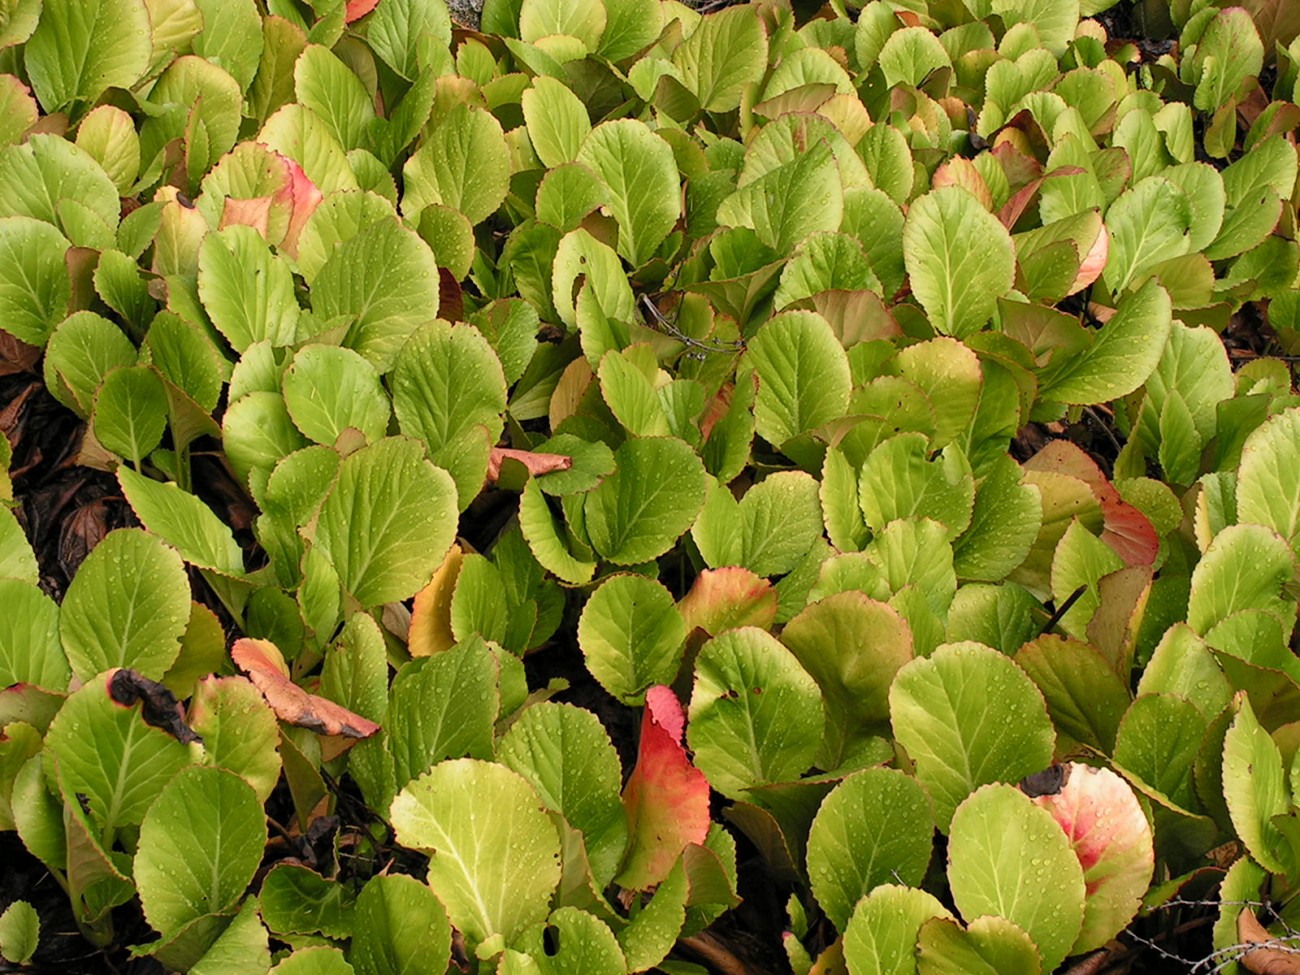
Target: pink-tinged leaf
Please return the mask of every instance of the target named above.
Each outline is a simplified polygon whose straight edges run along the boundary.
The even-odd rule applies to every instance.
[[[1153,875],[1154,859],[1151,828],[1134,794],[1124,779],[1109,769],[1069,763],[1065,780],[1058,793],[1035,796],[1031,800],[1048,811],[1064,830],[1084,872],[1086,895],[1083,927],[1070,953],[1077,954],[1101,947],[1127,925],[1136,914]]]
[[[246,673],[279,718],[286,723],[309,729],[321,735],[361,739],[369,737],[381,729],[379,725],[327,699],[307,692],[292,682],[280,651],[270,641],[242,638],[236,641],[231,651],[232,660],[239,669]]]
[[[678,605],[689,632],[698,628],[713,636],[730,629],[751,625],[767,630],[775,621],[778,603],[776,591],[770,582],[741,567],[723,567],[703,570],[696,578],[691,589]]]
[[[323,194],[305,173],[297,161],[283,157],[288,168],[289,181],[286,193],[280,194],[283,200],[286,195],[290,208],[290,219],[282,244],[283,249],[296,259],[300,234],[308,219],[323,199]]]
[[[1091,285],[1100,276],[1107,262],[1109,249],[1109,234],[1103,223],[1087,253],[1082,257],[1078,273],[1067,294],[1072,295]]]
[[[1099,501],[1103,513],[1104,525],[1101,537],[1128,565],[1152,565],[1158,552],[1159,539],[1154,527],[1139,510],[1125,502],[1094,461],[1078,446],[1067,440],[1053,440],[1023,465],[1025,469],[1058,473],[1074,477],[1087,483]]]
[[[658,684],[647,691],[637,763],[622,795],[628,818],[630,846],[617,882],[625,888],[642,891],[664,880],[689,844],[703,844],[709,831],[709,785],[703,773],[692,765],[682,745],[685,728],[685,712],[670,688]]]
[[[1057,169],[1047,176],[1040,176],[1032,179],[1009,197],[1007,201],[997,213],[998,218],[1008,230],[1012,229],[1040,192],[1042,185],[1047,179],[1086,172],[1081,167],[1065,166]],[[1010,155],[1011,147],[1007,144],[1000,144],[995,151],[995,155]]]
[[[226,199],[219,225],[219,230],[234,225],[243,225],[252,227],[260,233],[265,240],[269,237],[270,214],[274,201],[270,196],[241,199],[231,198]]]
[[[499,479],[502,462],[508,459],[522,463],[531,476],[572,469],[573,460],[570,456],[548,453],[539,453],[508,448],[493,447],[489,454],[487,477],[490,482],[495,482]]]
[[[371,12],[378,4],[379,0],[348,0],[345,10],[345,22],[350,24]]]
[[[715,424],[726,416],[730,408],[734,392],[734,383],[725,383],[707,406],[700,420],[700,431],[703,439],[707,440]]]

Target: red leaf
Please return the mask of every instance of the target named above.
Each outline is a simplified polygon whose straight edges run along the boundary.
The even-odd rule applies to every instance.
[[[777,594],[770,582],[741,567],[724,567],[702,571],[678,606],[686,623],[688,633],[698,627],[713,637],[726,630],[749,625],[767,629],[774,623],[777,611]]]
[[[378,5],[378,0],[348,0],[345,10],[345,22],[350,24],[371,12]]]
[[[507,459],[514,460],[524,465],[530,475],[535,476],[552,472],[569,470],[572,466],[572,458],[565,455],[542,453],[507,448],[493,447],[490,452],[487,476],[489,481],[494,482],[499,478],[501,465]]]
[[[685,711],[669,687],[657,685],[647,690],[637,764],[624,790],[623,799],[629,822],[630,848],[617,881],[625,888],[643,890],[663,881],[689,844],[703,844],[709,829],[709,786],[704,774],[692,766],[681,743],[685,727]]]
[[[307,175],[297,162],[285,157],[288,168],[289,180],[287,191],[287,199],[291,208],[291,215],[282,245],[285,251],[296,259],[298,240],[307,220],[323,198],[323,194]],[[286,194],[277,194],[281,200],[286,199]]]
[[[1025,469],[1060,473],[1086,482],[1100,502],[1105,525],[1101,537],[1128,565],[1152,565],[1158,552],[1159,540],[1154,527],[1140,511],[1125,502],[1094,461],[1078,446],[1067,440],[1053,440],[1023,465]]]
[[[280,719],[290,724],[309,729],[322,735],[364,739],[381,730],[379,725],[327,699],[308,693],[291,681],[282,657],[275,645],[265,640],[242,638],[236,641],[231,651],[232,660],[251,680]]]
[[[1109,770],[1070,762],[1063,785],[1057,794],[1039,795],[1031,800],[1048,811],[1063,829],[1083,869],[1086,891],[1084,926],[1071,951],[1072,955],[1101,947],[1127,925],[1135,915],[1150,882],[1154,865],[1151,828],[1131,788],[1120,776]]]

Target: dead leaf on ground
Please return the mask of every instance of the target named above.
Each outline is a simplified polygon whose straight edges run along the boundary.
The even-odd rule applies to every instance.
[[[280,652],[270,641],[242,638],[236,641],[231,651],[232,659],[238,668],[246,673],[279,718],[287,723],[308,729],[322,735],[364,739],[381,730],[379,725],[325,698],[307,692],[292,682]]]
[[[1258,944],[1262,947],[1248,948],[1239,960],[1241,965],[1256,975],[1300,975],[1300,946],[1291,947],[1274,937],[1261,925],[1253,911],[1244,909],[1238,916],[1238,935],[1244,946]]]

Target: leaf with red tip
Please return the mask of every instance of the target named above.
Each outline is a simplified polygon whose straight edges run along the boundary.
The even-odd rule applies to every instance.
[[[1064,830],[1083,869],[1086,889],[1085,911],[1082,929],[1070,953],[1079,954],[1101,947],[1127,925],[1135,915],[1150,882],[1154,866],[1152,830],[1138,802],[1126,781],[1111,770],[1070,763],[1064,783],[1058,793],[1035,796],[1032,801],[1047,810]]]
[[[362,739],[369,737],[381,729],[379,725],[327,699],[306,692],[290,680],[287,668],[279,651],[271,641],[241,638],[232,647],[231,656],[236,666],[245,672],[281,720],[289,724],[306,728],[323,735]]]
[[[287,198],[290,208],[290,220],[281,247],[296,259],[300,234],[308,219],[323,199],[323,194],[295,160],[286,158],[289,176],[288,189],[277,195],[279,200],[283,201]]]
[[[1067,440],[1053,440],[1023,465],[1025,469],[1069,475],[1087,483],[1100,503],[1105,521],[1101,537],[1128,565],[1152,565],[1158,552],[1159,539],[1155,529],[1142,512],[1125,502],[1095,462],[1078,446]]]
[[[678,605],[689,632],[699,627],[712,637],[733,628],[752,625],[767,630],[775,621],[778,603],[776,591],[770,582],[741,567],[730,566],[714,569],[705,569],[696,578],[691,589]]]
[[[379,0],[348,0],[345,10],[345,22],[350,24],[371,12],[378,4]]]
[[[623,802],[628,815],[630,846],[617,882],[627,889],[646,889],[665,879],[688,844],[703,844],[709,831],[709,785],[703,773],[692,765],[682,745],[685,726],[685,712],[670,688],[658,684],[647,691],[637,764],[623,792]]]

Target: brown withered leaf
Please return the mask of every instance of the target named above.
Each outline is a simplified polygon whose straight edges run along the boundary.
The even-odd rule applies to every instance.
[[[0,330],[0,376],[22,373],[34,373],[41,354],[41,348],[21,342],[6,331]]]
[[[129,708],[139,701],[142,706],[142,717],[146,724],[161,729],[182,743],[202,742],[202,738],[186,724],[181,706],[172,692],[162,684],[152,680],[133,670],[124,668],[114,671],[109,680],[109,693],[112,701]]]
[[[245,673],[262,694],[272,709],[281,720],[323,735],[362,739],[369,737],[381,729],[379,725],[327,699],[307,692],[292,682],[279,650],[270,641],[242,638],[234,643],[230,654],[236,666]]]
[[[1248,948],[1239,960],[1243,967],[1256,975],[1300,975],[1300,947],[1287,946],[1267,932],[1252,910],[1246,909],[1238,915],[1238,937],[1245,946],[1258,944],[1262,947]]]
[[[572,458],[565,455],[533,452],[508,448],[493,447],[490,452],[487,476],[489,481],[496,482],[499,477],[502,463],[507,459],[516,461],[524,465],[530,474],[534,476],[559,471],[569,470],[572,466]]]

